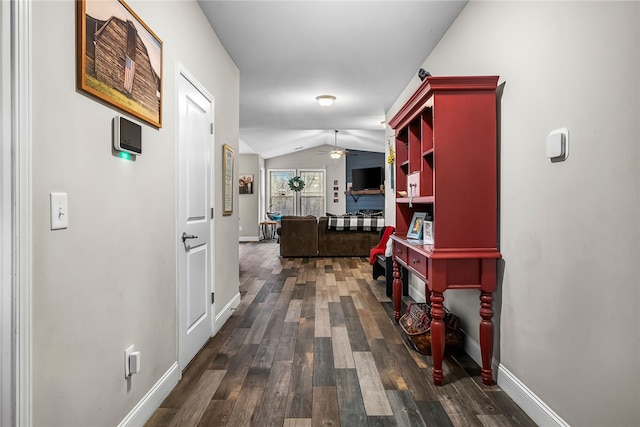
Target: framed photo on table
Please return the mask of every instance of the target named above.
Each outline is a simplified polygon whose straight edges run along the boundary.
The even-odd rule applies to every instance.
[[[434,244],[433,225],[433,221],[425,221],[427,220],[423,221],[423,235],[422,239],[424,244]]]
[[[423,224],[426,216],[426,212],[415,212],[407,232],[407,239],[416,239],[420,240],[422,238],[423,228]]]

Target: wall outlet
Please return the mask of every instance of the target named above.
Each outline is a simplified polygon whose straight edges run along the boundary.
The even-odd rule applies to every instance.
[[[239,231],[243,231],[243,227],[241,224],[239,227]]]

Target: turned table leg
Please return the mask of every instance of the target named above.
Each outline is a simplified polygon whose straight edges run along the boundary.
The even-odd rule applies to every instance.
[[[445,312],[443,307],[444,297],[443,293],[433,291],[430,298],[431,302],[431,346],[433,362],[433,380],[435,385],[442,385],[443,377],[442,360],[443,360],[445,341],[445,328],[443,320]]]
[[[492,307],[493,297],[492,293],[481,291],[480,298],[480,312],[481,320],[479,329],[482,364],[481,373],[482,380],[484,384],[489,385],[493,384],[492,367],[493,341],[494,329],[492,319],[493,315],[493,311]]]
[[[393,294],[394,314],[394,318],[396,322],[400,320],[401,314],[402,288],[402,275],[400,266],[394,257],[393,266]]]

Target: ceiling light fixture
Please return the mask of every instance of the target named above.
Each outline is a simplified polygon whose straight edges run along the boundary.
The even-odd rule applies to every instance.
[[[340,159],[343,154],[346,154],[346,150],[340,149],[337,144],[337,138],[338,130],[334,130],[334,147],[330,152],[330,157],[335,160]]]
[[[320,95],[315,98],[320,105],[324,107],[328,107],[332,105],[336,99],[336,97],[331,95]]]

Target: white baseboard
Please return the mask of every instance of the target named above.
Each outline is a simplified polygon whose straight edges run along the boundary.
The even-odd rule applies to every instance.
[[[151,417],[157,408],[159,408],[163,401],[176,386],[181,378],[181,371],[176,361],[132,410],[118,425],[118,427],[132,427],[143,426]],[[213,332],[213,336],[217,333],[240,303],[241,295],[239,291],[225,306],[218,315],[214,317]]]
[[[546,426],[569,427],[569,425],[512,373],[506,368],[494,359],[492,359],[492,370],[497,384],[535,423],[541,426]],[[464,341],[464,350],[478,365],[482,366],[480,346],[478,342],[466,335]]]
[[[412,287],[413,283],[410,282],[408,288],[408,293],[411,298],[416,302],[418,302],[422,303],[426,301],[426,298],[424,292],[424,284],[422,284],[422,291],[419,287],[413,286]]]
[[[240,305],[241,295],[239,291],[225,306],[214,318],[213,331],[214,336],[222,327],[232,314],[235,309]]]
[[[150,419],[154,412],[162,403],[169,394],[177,385],[181,377],[181,372],[176,361],[131,411],[118,425],[118,427],[133,427],[142,426]]]
[[[239,242],[257,242],[260,240],[259,237],[260,236],[240,236],[239,238]]]

